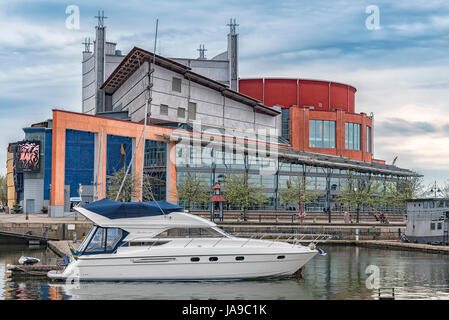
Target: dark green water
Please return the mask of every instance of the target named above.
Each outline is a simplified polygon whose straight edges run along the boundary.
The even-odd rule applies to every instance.
[[[378,266],[380,287],[395,287],[396,299],[449,299],[449,256],[413,252],[339,246],[321,246],[327,252],[327,256],[317,256],[306,265],[305,275],[303,279],[295,279],[260,281],[213,282],[97,282],[81,283],[75,286],[68,286],[63,283],[54,283],[45,279],[13,280],[6,272],[6,264],[16,264],[21,254],[40,258],[43,264],[54,264],[57,258],[51,251],[43,247],[37,248],[0,246],[0,299],[153,299],[255,299],[259,300],[290,299],[377,299],[377,289],[367,289],[367,280],[371,273],[366,273],[368,265]]]

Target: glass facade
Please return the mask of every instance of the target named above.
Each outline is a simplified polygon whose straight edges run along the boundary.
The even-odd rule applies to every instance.
[[[152,187],[153,197],[154,195],[155,200],[166,200],[166,177],[167,155],[167,143],[159,141],[146,140],[145,147],[145,154],[144,169],[145,173],[149,176]]]
[[[297,177],[306,181],[306,188],[317,192],[321,195],[314,203],[305,203],[306,210],[322,211],[329,203],[332,209],[336,207],[336,197],[347,181],[350,171],[301,164],[278,158],[274,162],[274,170],[265,170],[267,159],[262,156],[254,155],[246,155],[229,151],[225,152],[221,148],[204,146],[196,146],[180,143],[176,146],[176,161],[177,183],[181,184],[189,174],[201,179],[210,189],[217,182],[224,188],[224,179],[232,174],[241,175],[248,173],[248,182],[253,185],[262,186],[262,192],[268,200],[266,204],[249,208],[249,210],[272,211],[297,210],[293,206],[283,203],[281,195],[283,189],[287,187],[287,182]],[[191,210],[210,210],[209,203],[192,204]],[[373,179],[381,181],[398,179],[391,177],[370,175]],[[228,204],[224,210],[238,210]],[[356,174],[362,179],[368,178],[366,174]],[[178,198],[178,203],[183,206],[183,200]]]
[[[335,148],[335,121],[319,120],[309,120],[309,148]]]
[[[361,150],[361,125],[356,123],[347,123],[349,122],[345,123],[345,149],[348,150]]]

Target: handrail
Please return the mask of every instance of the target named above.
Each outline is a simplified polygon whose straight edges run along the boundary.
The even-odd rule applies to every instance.
[[[333,237],[329,234],[316,234],[312,233],[308,234],[300,233],[256,233],[251,236],[245,243],[243,243],[241,247],[245,246],[247,244],[256,237],[259,236],[258,240],[263,240],[261,239],[267,236],[271,236],[276,237],[271,243],[269,247],[277,241],[288,242],[292,238],[299,238],[297,242],[303,241],[307,241],[311,243],[324,242]],[[238,235],[243,236],[248,235],[248,233],[238,233]],[[288,238],[284,240],[280,238],[284,236]],[[308,240],[302,240],[307,238],[307,237],[311,238]]]

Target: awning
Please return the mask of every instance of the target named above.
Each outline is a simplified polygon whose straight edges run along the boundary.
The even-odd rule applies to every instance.
[[[183,210],[184,209],[176,204],[165,201],[137,202],[119,202],[107,199],[103,199],[89,204],[83,207],[85,209],[110,219],[132,218],[161,215]]]

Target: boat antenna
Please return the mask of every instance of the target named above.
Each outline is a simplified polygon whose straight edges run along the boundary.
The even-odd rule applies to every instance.
[[[147,88],[148,90],[148,95],[145,106],[143,136],[144,141],[142,149],[142,159],[140,189],[140,201],[143,202],[143,184],[145,156],[146,138],[146,130],[148,114],[148,110],[150,110],[150,116],[151,114],[151,109],[152,91],[154,75],[154,70],[153,68],[155,64],[156,47],[157,41],[158,23],[158,19],[156,19],[156,25],[154,42],[153,59],[152,63],[150,58],[149,61],[149,70],[147,75],[149,76],[149,83]]]

